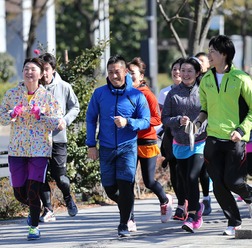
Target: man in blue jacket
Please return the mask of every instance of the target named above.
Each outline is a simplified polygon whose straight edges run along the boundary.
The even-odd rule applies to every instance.
[[[135,177],[137,161],[137,131],[148,128],[150,124],[150,111],[145,96],[138,90],[132,87],[132,79],[127,73],[126,61],[123,57],[116,55],[109,58],[107,65],[107,72],[108,70],[107,84],[96,89],[92,96],[87,110],[86,117],[87,138],[86,143],[88,147],[88,157],[96,161],[99,156],[101,177],[102,184],[109,198],[117,203],[120,213],[120,223],[118,227],[118,235],[122,237],[130,236],[127,225],[130,215],[134,200],[133,186]],[[99,123],[99,130],[97,139],[96,140],[96,130]],[[99,153],[97,146],[97,140],[99,141]]]

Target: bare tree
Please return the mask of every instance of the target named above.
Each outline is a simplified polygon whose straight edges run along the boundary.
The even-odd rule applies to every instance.
[[[36,37],[36,29],[42,17],[44,16],[47,9],[47,4],[48,0],[41,1],[39,0],[33,0],[32,3],[32,8],[31,12],[32,12],[30,24],[29,34],[28,36],[26,53],[26,57],[30,57],[32,54],[32,47],[35,41]]]
[[[182,43],[179,35],[173,24],[176,21],[189,21],[192,25],[191,31],[188,38],[189,42],[188,47],[188,51],[189,55],[195,54],[199,51],[202,51],[210,26],[211,21],[216,11],[224,2],[224,0],[215,0],[211,1],[205,0],[196,0],[194,1],[192,17],[184,17],[179,15],[185,7],[189,5],[189,0],[184,0],[175,13],[173,17],[169,17],[166,13],[164,9],[164,4],[162,0],[156,0],[160,11],[175,39],[179,49],[183,57],[186,57],[186,52],[185,48]]]
[[[31,16],[29,30],[27,39],[24,38],[23,30],[23,26],[21,24],[21,29],[17,29],[18,25],[14,24],[13,29],[19,37],[23,43],[26,43],[27,47],[25,53],[25,57],[30,57],[32,54],[32,47],[35,41],[36,37],[36,30],[39,23],[45,14],[48,7],[48,4],[49,0],[32,0],[31,5],[28,10],[31,12]],[[11,21],[14,17],[14,20],[17,16],[17,20],[19,20],[18,16],[21,15],[24,10],[23,7],[23,1],[21,0],[9,0],[7,1],[6,2],[7,13]]]

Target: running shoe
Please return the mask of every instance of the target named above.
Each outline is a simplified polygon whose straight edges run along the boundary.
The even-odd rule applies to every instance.
[[[240,197],[242,196],[238,196],[236,200],[238,202],[242,202],[244,200]]]
[[[200,209],[196,212],[193,224],[193,228],[195,229],[199,229],[202,225],[203,224],[203,220],[202,216],[204,211],[204,207],[205,208],[203,203],[200,203]]]
[[[56,221],[56,218],[53,212],[54,211],[52,211],[47,208],[45,208],[43,213],[41,217],[40,215],[39,221],[42,222],[51,222]]]
[[[194,219],[190,216],[189,215],[184,223],[183,222],[182,229],[184,230],[191,233],[194,233]]]
[[[235,232],[236,230],[240,230],[241,229],[241,225],[237,226],[233,227],[235,226],[228,226],[223,233],[223,235],[234,236],[235,236]]]
[[[136,232],[137,231],[136,222],[132,220],[129,220],[127,224],[128,228],[128,231],[131,232]]]
[[[173,200],[171,195],[168,194],[166,195],[168,199],[168,203],[160,205],[161,213],[161,222],[164,223],[165,223],[171,219],[172,215],[172,202]]]
[[[27,237],[28,242],[30,240],[36,240],[40,239],[40,232],[38,228],[39,227],[29,227],[29,231]]]
[[[173,217],[174,221],[175,220],[185,221],[187,217],[187,216],[184,211],[185,210],[179,207],[177,207],[175,211],[175,213]]]
[[[65,199],[65,200],[69,216],[73,217],[77,215],[78,211],[78,209],[71,196],[70,196],[66,198]]]
[[[205,208],[204,207],[203,216],[206,216],[210,214],[212,210],[211,207],[211,200],[210,195],[208,200],[203,200],[202,203],[203,203]]]
[[[121,224],[123,223],[119,224],[118,229],[118,236],[123,237],[128,237],[130,236],[130,232],[129,232],[127,224]]]

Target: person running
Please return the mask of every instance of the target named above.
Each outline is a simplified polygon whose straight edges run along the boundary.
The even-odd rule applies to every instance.
[[[57,129],[61,122],[62,115],[60,106],[51,93],[46,91],[42,85],[44,69],[44,64],[42,60],[38,58],[29,58],[24,60],[23,69],[23,82],[21,82],[15,87],[6,92],[0,106],[0,125],[11,125],[10,139],[8,151],[8,161],[10,173],[11,184],[13,188],[15,198],[20,202],[29,206],[29,214],[27,220],[29,227],[29,231],[27,237],[28,240],[35,240],[40,239],[39,221],[40,209],[40,197],[39,193],[41,185],[45,180],[45,176],[47,168],[48,160],[51,155],[52,149],[52,130]]]
[[[101,181],[106,193],[110,199],[116,202],[118,206],[120,214],[120,223],[118,226],[118,234],[120,237],[131,236],[127,224],[130,218],[132,207],[134,203],[134,197],[133,186],[135,179],[137,160],[137,135],[139,131],[149,128],[150,124],[150,110],[145,96],[138,90],[132,87],[132,81],[131,77],[127,72],[126,62],[124,58],[118,54],[109,58],[107,65],[108,76],[107,79],[107,84],[96,89],[91,97],[86,114],[86,127],[87,133],[86,144],[88,147],[88,158],[95,160],[99,157],[101,177]],[[98,154],[97,140],[99,140],[99,152]],[[97,126],[98,128],[98,135],[96,139]]]
[[[179,220],[184,221],[187,217],[187,205],[186,195],[183,187],[181,181],[184,178],[181,178],[179,173],[177,173],[177,162],[172,150],[173,136],[172,138],[170,127],[165,127],[167,128],[162,127],[163,137],[162,135],[161,150],[161,154],[165,158],[162,163],[162,168],[166,168],[169,163],[170,178],[173,189],[177,198],[178,202],[173,218],[175,220]],[[182,80],[180,74],[180,64],[185,58],[180,58],[172,63],[171,70],[171,76],[173,84],[161,90],[159,94],[158,101],[161,112],[162,111],[166,97],[169,91],[173,88],[180,84]]]
[[[185,231],[193,233],[195,229],[199,229],[202,225],[203,221],[202,215],[204,210],[204,204],[199,202],[199,198],[200,196],[198,179],[204,162],[203,153],[203,149],[205,144],[206,132],[199,133],[195,138],[190,129],[199,114],[201,107],[199,97],[199,86],[197,80],[201,72],[201,65],[196,57],[186,58],[182,63],[181,61],[180,73],[182,81],[178,86],[169,91],[165,101],[162,113],[162,121],[165,127],[169,126],[173,137],[173,153],[177,160],[178,171],[183,179],[182,181],[188,202],[188,215],[182,226]]]
[[[61,79],[60,75],[55,71],[56,67],[56,59],[52,54],[48,53],[44,53],[38,57],[43,60],[45,64],[44,67],[44,86],[48,92],[51,92],[58,101],[62,109],[63,113],[63,118],[61,123],[57,129],[53,131],[53,143],[52,156],[49,161],[48,169],[51,173],[51,177],[55,180],[58,187],[61,191],[63,195],[63,198],[66,204],[69,216],[73,217],[78,213],[78,209],[72,198],[70,191],[70,181],[66,174],[67,174],[67,169],[66,165],[67,161],[67,131],[66,127],[70,125],[75,119],[80,111],[78,99],[73,90],[70,84]],[[41,200],[43,204],[44,211],[40,218],[40,222],[50,222],[56,220],[51,202],[51,192],[50,187],[47,180],[46,181],[41,188],[40,193]]]
[[[244,72],[235,68],[232,62],[235,54],[235,48],[231,39],[224,35],[219,35],[212,38],[209,43],[209,50],[208,57],[212,69],[208,71],[201,80],[200,87],[200,93],[201,111],[196,124],[199,128],[206,118],[208,122],[207,129],[207,138],[204,150],[204,155],[209,175],[213,181],[214,194],[224,214],[228,221],[227,226],[222,235],[235,235],[235,231],[241,228],[242,221],[238,207],[232,192],[238,194],[248,205],[250,215],[252,218],[252,188],[243,180],[247,173],[246,164],[246,151],[245,146],[250,137],[250,131],[252,127],[252,79]]]
[[[128,69],[133,81],[133,87],[141,91],[145,96],[147,100],[150,110],[151,117],[150,120],[150,127],[147,129],[138,132],[138,159],[140,163],[143,181],[146,187],[156,194],[158,198],[160,203],[161,215],[161,222],[164,223],[171,219],[172,213],[172,195],[166,194],[163,188],[159,182],[155,180],[155,176],[156,168],[157,157],[160,152],[159,148],[157,144],[157,135],[156,131],[154,127],[161,124],[161,117],[157,99],[148,86],[144,79],[146,64],[138,57],[134,57],[127,65]]]
[[[202,201],[205,207],[204,209],[203,216],[206,216],[210,214],[212,210],[211,205],[211,198],[209,194],[209,192],[212,187],[212,181],[208,174],[206,166],[206,165],[204,162],[200,175],[200,182],[202,189],[203,197],[203,201]],[[199,82],[201,79],[209,69],[210,67],[209,60],[207,54],[204,52],[200,52],[196,54],[195,57],[198,58],[201,63],[201,74],[199,78],[198,77]]]

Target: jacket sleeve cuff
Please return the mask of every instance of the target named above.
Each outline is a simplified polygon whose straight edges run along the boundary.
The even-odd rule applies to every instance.
[[[235,129],[238,133],[239,131],[239,134],[243,137],[245,134],[245,132],[239,127]]]

